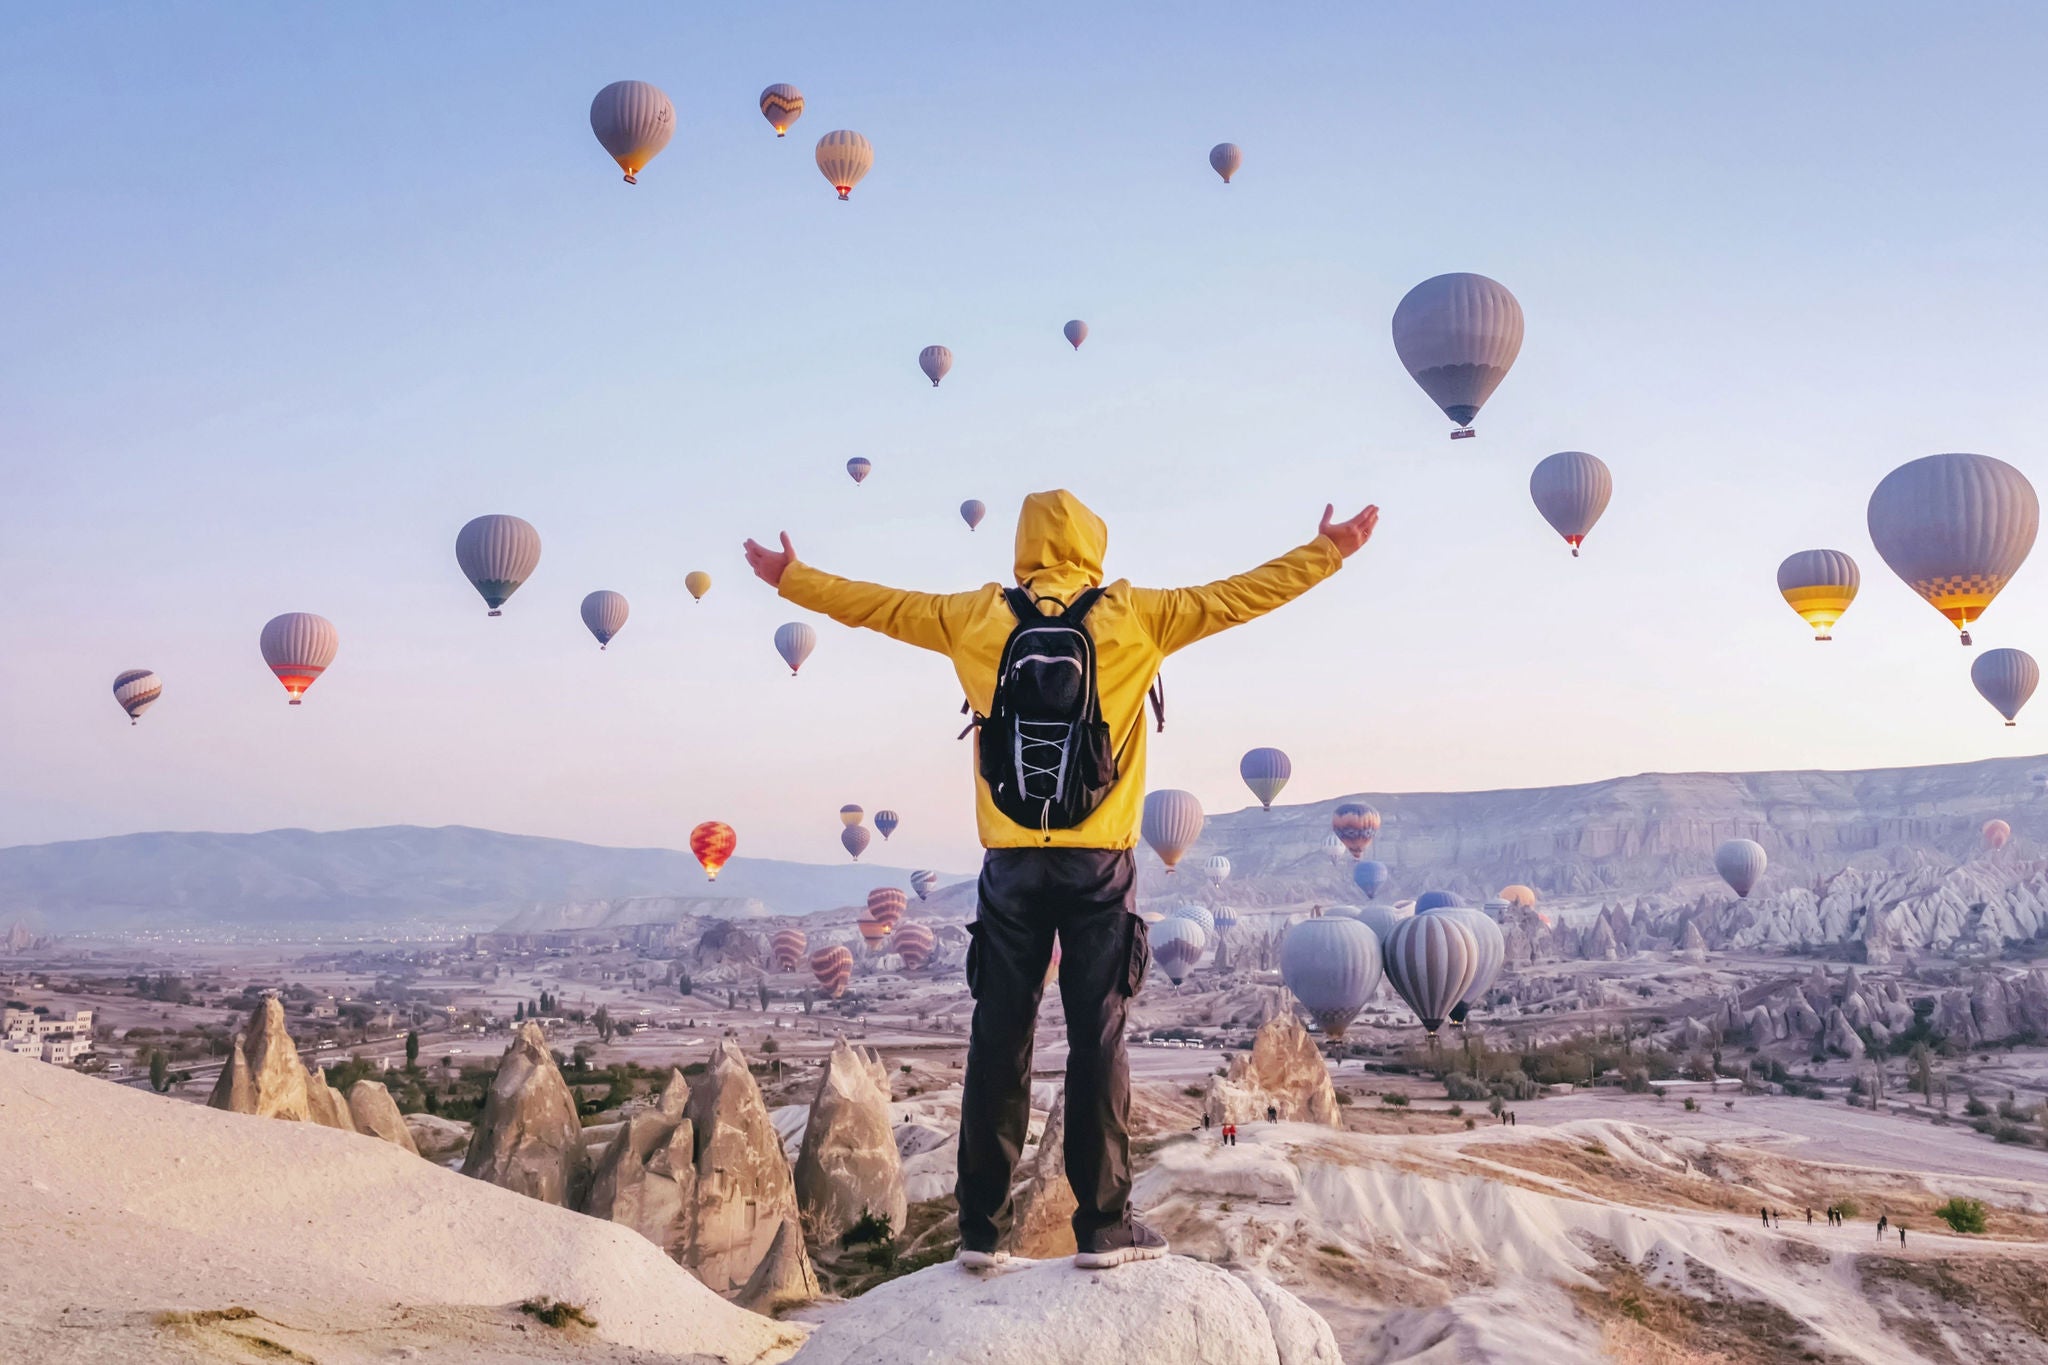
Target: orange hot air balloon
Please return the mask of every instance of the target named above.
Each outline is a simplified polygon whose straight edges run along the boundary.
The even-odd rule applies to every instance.
[[[893,934],[891,947],[902,959],[906,970],[915,971],[924,966],[930,959],[936,945],[935,935],[929,927],[921,923],[907,921],[898,925]]]
[[[775,932],[771,937],[770,943],[773,966],[779,971],[794,971],[803,963],[807,944],[807,935],[802,929],[786,928]]]
[[[889,937],[892,927],[868,914],[864,914],[857,922],[858,932],[870,951],[877,951],[882,943]]]
[[[901,889],[890,887],[872,889],[867,898],[867,915],[881,923],[887,928],[892,929],[903,919],[907,909],[907,897]]]
[[[718,821],[705,821],[691,830],[690,849],[707,871],[707,880],[714,881],[736,847],[736,833],[729,825]]]
[[[828,998],[836,999],[843,994],[850,980],[853,966],[853,958],[850,950],[843,945],[833,945],[811,953],[810,965],[816,979]]]
[[[1995,818],[1986,822],[1982,829],[1983,839],[1987,848],[1994,850],[2002,848],[2009,842],[2012,833],[2010,825],[2002,819]]]

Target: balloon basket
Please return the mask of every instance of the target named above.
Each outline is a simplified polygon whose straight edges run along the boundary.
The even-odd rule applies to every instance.
[[[637,177],[632,174],[627,174],[623,176],[624,183],[631,185],[637,185]]]
[[[302,704],[302,699],[298,697],[292,697],[288,699],[288,705],[293,706],[298,706]]]
[[[1448,438],[1452,440],[1469,439],[1476,436],[1476,432],[1468,428],[1453,431]]]
[[[1970,647],[1973,643],[1970,632],[1966,629],[1961,632],[1960,639],[1961,646]]]
[[[498,609],[492,609],[487,612],[487,617],[496,618],[502,616],[502,611]]]

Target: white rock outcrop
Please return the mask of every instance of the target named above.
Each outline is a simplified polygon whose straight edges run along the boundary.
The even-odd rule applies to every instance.
[[[840,1037],[822,1068],[818,1090],[809,1108],[805,1132],[794,1170],[794,1185],[804,1232],[813,1248],[835,1247],[843,1234],[865,1215],[884,1216],[899,1234],[905,1226],[907,1203],[901,1160],[891,1123],[890,1092],[885,1067],[873,1051],[855,1048]]]
[[[707,1073],[691,1087],[684,1117],[694,1128],[695,1186],[687,1264],[708,1287],[730,1299],[742,1293],[769,1251],[783,1223],[799,1221],[792,1173],[758,1087],[737,1042],[727,1037],[712,1055]]]
[[[311,1119],[307,1070],[289,1033],[282,1003],[275,997],[267,997],[253,1009],[249,1024],[237,1043],[209,1101],[210,1108],[304,1122]],[[235,1052],[240,1054],[241,1066],[235,1066]]]
[[[1269,1108],[1283,1121],[1341,1126],[1340,1112],[1326,1063],[1304,1026],[1291,1013],[1271,1020],[1258,1030],[1250,1054],[1233,1057],[1224,1076],[1211,1076],[1203,1107],[1214,1124],[1248,1124],[1267,1120]]]
[[[376,1080],[365,1078],[354,1082],[347,1094],[347,1103],[356,1131],[397,1145],[417,1155],[419,1149],[388,1088]]]
[[[472,1133],[461,1173],[549,1203],[573,1207],[580,1203],[591,1169],[575,1101],[550,1052],[541,1025],[529,1020],[520,1027],[504,1055]]]

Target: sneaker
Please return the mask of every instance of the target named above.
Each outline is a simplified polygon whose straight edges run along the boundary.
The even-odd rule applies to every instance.
[[[1128,1262],[1161,1258],[1167,1255],[1169,1250],[1167,1240],[1160,1234],[1127,1215],[1123,1222],[1093,1234],[1075,1256],[1075,1266],[1080,1269],[1098,1269],[1114,1267]]]
[[[1008,1253],[998,1250],[983,1250],[973,1249],[963,1245],[956,1254],[956,1261],[964,1268],[975,1270],[983,1270],[1000,1268],[1008,1265],[1011,1259]]]

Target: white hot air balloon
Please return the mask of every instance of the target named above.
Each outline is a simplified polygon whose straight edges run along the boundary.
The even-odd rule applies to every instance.
[[[1325,836],[1321,847],[1324,854],[1332,863],[1341,865],[1349,860],[1351,856],[1348,847],[1338,835],[1333,832]]]
[[[2017,469],[1997,459],[1977,454],[1945,453],[1913,460],[1889,473],[1872,493],[1867,512],[1868,531],[1880,554],[1895,574],[1959,628],[1963,645],[1971,644],[1969,629],[2025,561],[2039,530],[2039,503],[2033,486]]]
[[[1716,870],[1740,898],[1746,899],[1750,892],[1761,879],[1767,867],[1768,859],[1765,851],[1760,844],[1745,838],[1734,838],[1719,844],[1714,856]]]
[[[154,671],[146,669],[130,669],[118,674],[113,683],[113,696],[133,723],[159,699],[162,689],[161,679]]]
[[[1089,335],[1089,328],[1087,322],[1077,319],[1067,321],[1063,328],[1063,335],[1070,343],[1073,349],[1078,350]]]
[[[2028,653],[2012,648],[1988,650],[1973,661],[1971,679],[1978,692],[2004,717],[2007,727],[2015,725],[2017,715],[2037,688],[2040,678],[2039,666]]]
[[[1232,865],[1227,855],[1215,854],[1206,859],[1203,864],[1203,873],[1212,886],[1220,886],[1231,875]]]
[[[1173,984],[1178,987],[1199,963],[1208,945],[1208,936],[1199,924],[1184,918],[1169,917],[1151,926],[1150,935],[1150,955],[1166,973]]]
[[[968,499],[962,503],[959,510],[961,516],[971,531],[977,528],[986,515],[986,508],[984,503],[977,499]]]
[[[1382,950],[1377,936],[1356,919],[1332,914],[1315,916],[1287,927],[1281,946],[1281,978],[1309,1016],[1332,1040],[1341,1040],[1348,1026],[1376,991],[1382,977]]]
[[[1235,173],[1242,167],[1243,155],[1240,148],[1233,143],[1225,142],[1214,145],[1209,153],[1209,161],[1212,168],[1223,180],[1226,184],[1230,183]]]
[[[1797,614],[1813,628],[1815,641],[1831,641],[1832,627],[1851,606],[1860,588],[1860,570],[1851,556],[1838,550],[1814,549],[1794,553],[1781,562],[1776,578],[1780,593]]]
[[[290,705],[300,705],[305,692],[332,662],[338,650],[338,633],[332,622],[312,613],[294,612],[275,617],[264,625],[260,638],[260,649],[264,660],[287,691]]]
[[[805,623],[794,622],[785,624],[777,629],[774,636],[774,644],[777,651],[792,670],[792,677],[797,676],[800,668],[816,646],[816,634],[812,627]]]
[[[795,86],[784,83],[778,83],[769,86],[760,93],[759,107],[763,115],[772,126],[778,138],[784,137],[789,129],[802,115],[804,108],[804,96]]]
[[[872,462],[865,457],[856,456],[849,459],[846,463],[846,469],[849,476],[857,486],[865,481],[872,469]]]
[[[1141,827],[1142,836],[1159,856],[1169,872],[1173,871],[1182,855],[1199,838],[1205,819],[1201,804],[1191,792],[1170,789],[1149,792],[1144,799]]]
[[[622,630],[629,613],[628,603],[624,596],[614,591],[600,590],[588,594],[581,603],[581,615],[584,623],[598,641],[602,650]]]
[[[918,356],[919,367],[930,380],[933,387],[937,388],[953,366],[953,355],[949,348],[934,344],[925,347]]]
[[[1386,978],[1421,1021],[1431,1039],[1468,991],[1479,967],[1480,951],[1471,926],[1456,916],[1440,913],[1422,913],[1396,923],[1381,950]]]
[[[1464,1024],[1471,1009],[1481,1004],[1500,974],[1506,959],[1505,937],[1498,923],[1483,911],[1466,908],[1446,907],[1428,913],[1458,916],[1472,933],[1477,950],[1473,979],[1448,1016],[1452,1023]]]
[[[1604,462],[1592,455],[1574,450],[1550,454],[1535,467],[1530,480],[1530,494],[1539,512],[1570,546],[1574,557],[1578,557],[1582,543],[1608,505],[1612,490],[1612,475]]]
[[[541,555],[541,541],[535,528],[519,517],[501,514],[476,517],[462,527],[456,542],[457,564],[486,602],[489,617],[501,617],[503,604],[534,573]]]
[[[1206,934],[1213,938],[1216,932],[1216,921],[1213,913],[1203,906],[1191,903],[1184,903],[1169,910],[1167,919],[1186,919],[1198,924],[1203,928]]]
[[[1470,424],[1509,371],[1520,350],[1525,329],[1520,305],[1506,288],[1485,276],[1465,272],[1434,276],[1411,289],[1398,304],[1392,323],[1393,341],[1400,360],[1424,392],[1458,425],[1451,439],[1473,436]]]
[[[590,124],[599,142],[621,167],[627,184],[637,184],[637,174],[670,142],[676,125],[673,104],[661,90],[646,81],[619,81],[602,88],[593,100],[590,111]]]
[[[839,200],[848,200],[852,190],[872,168],[874,157],[872,145],[862,134],[848,130],[837,130],[824,135],[817,144],[814,156],[819,169],[837,191]]]

